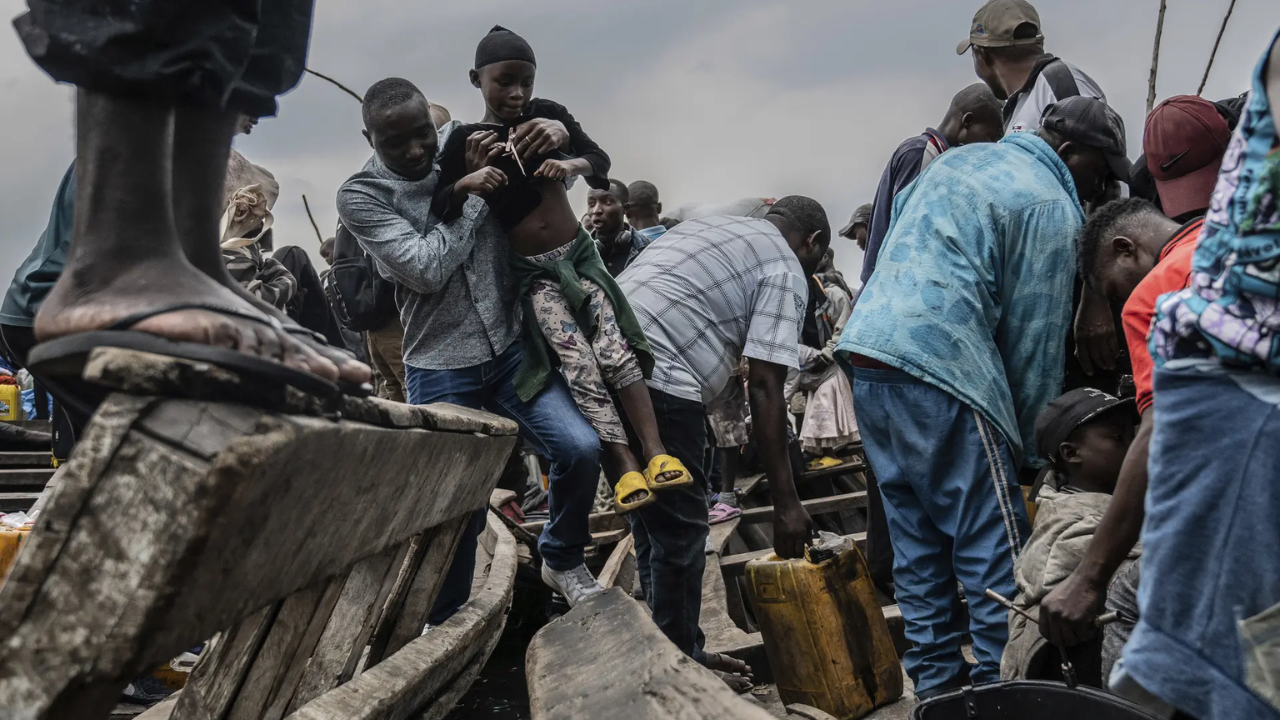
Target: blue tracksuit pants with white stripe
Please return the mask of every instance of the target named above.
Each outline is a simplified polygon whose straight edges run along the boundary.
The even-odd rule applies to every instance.
[[[994,426],[954,396],[898,370],[854,369],[853,396],[867,459],[879,482],[895,558],[893,571],[897,599],[905,624],[906,636],[916,646],[905,655],[904,664],[920,695],[953,682],[964,670],[966,661],[960,652],[964,627],[957,600],[957,580],[963,586],[970,618],[969,628],[978,665],[969,673],[974,683],[999,681],[1001,656],[1008,637],[1007,610],[983,596],[988,587],[1011,599],[1015,595],[1014,562],[1030,532],[1010,448]]]

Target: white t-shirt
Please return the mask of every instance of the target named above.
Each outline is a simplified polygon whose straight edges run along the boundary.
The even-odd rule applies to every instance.
[[[685,399],[708,404],[721,392],[742,356],[794,368],[798,367],[798,343],[809,291],[802,267],[777,228],[767,220],[714,215],[683,222],[649,245],[617,279],[641,325],[656,360],[649,387]]]
[[[1031,90],[1018,96],[1014,112],[1005,126],[1006,135],[1021,132],[1036,131],[1040,126],[1040,120],[1045,108],[1058,101],[1043,72],[1040,72]],[[1098,84],[1077,67],[1062,60],[1066,64],[1075,79],[1080,95],[1097,99],[1106,102],[1106,97]]]

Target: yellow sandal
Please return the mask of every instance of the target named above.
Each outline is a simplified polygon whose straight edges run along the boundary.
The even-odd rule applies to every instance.
[[[655,456],[649,463],[645,471],[645,477],[648,481],[651,488],[657,490],[686,486],[692,484],[693,478],[681,461],[673,456],[663,454]],[[659,476],[665,473],[679,471],[681,475],[674,480],[660,480]]]
[[[615,511],[619,514],[625,514],[639,509],[655,502],[656,498],[644,475],[639,472],[632,471],[623,475],[615,486],[615,496],[614,503]],[[639,500],[626,500],[637,493],[643,493]]]

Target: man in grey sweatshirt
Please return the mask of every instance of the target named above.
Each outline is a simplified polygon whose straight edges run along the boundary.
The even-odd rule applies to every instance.
[[[364,133],[376,153],[337,193],[340,219],[374,260],[381,274],[397,283],[397,300],[405,329],[404,354],[408,400],[414,404],[444,402],[488,410],[517,421],[522,435],[552,462],[549,476],[550,516],[538,544],[544,563],[559,580],[556,587],[573,603],[601,589],[584,565],[583,552],[590,539],[588,519],[600,471],[599,437],[582,416],[558,372],[542,393],[525,403],[516,395],[513,379],[523,354],[519,300],[509,269],[506,237],[482,197],[506,181],[500,170],[483,166],[494,141],[469,143],[469,158],[477,169],[454,186],[464,209],[459,217],[443,224],[429,212],[438,177],[435,155],[440,143],[426,97],[406,79],[390,78],[374,84],[364,96]],[[429,621],[432,626],[444,621],[465,602],[471,589],[476,540],[484,524],[484,510],[477,511],[457,551]],[[534,147],[568,141],[562,124],[540,123],[522,135]],[[441,128],[446,135],[456,123]]]

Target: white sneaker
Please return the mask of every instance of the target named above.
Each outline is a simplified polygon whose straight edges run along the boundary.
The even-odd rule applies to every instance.
[[[559,571],[552,569],[544,563],[541,572],[542,579],[545,584],[565,597],[570,607],[574,607],[580,602],[594,595],[605,592],[584,564],[566,571]]]

